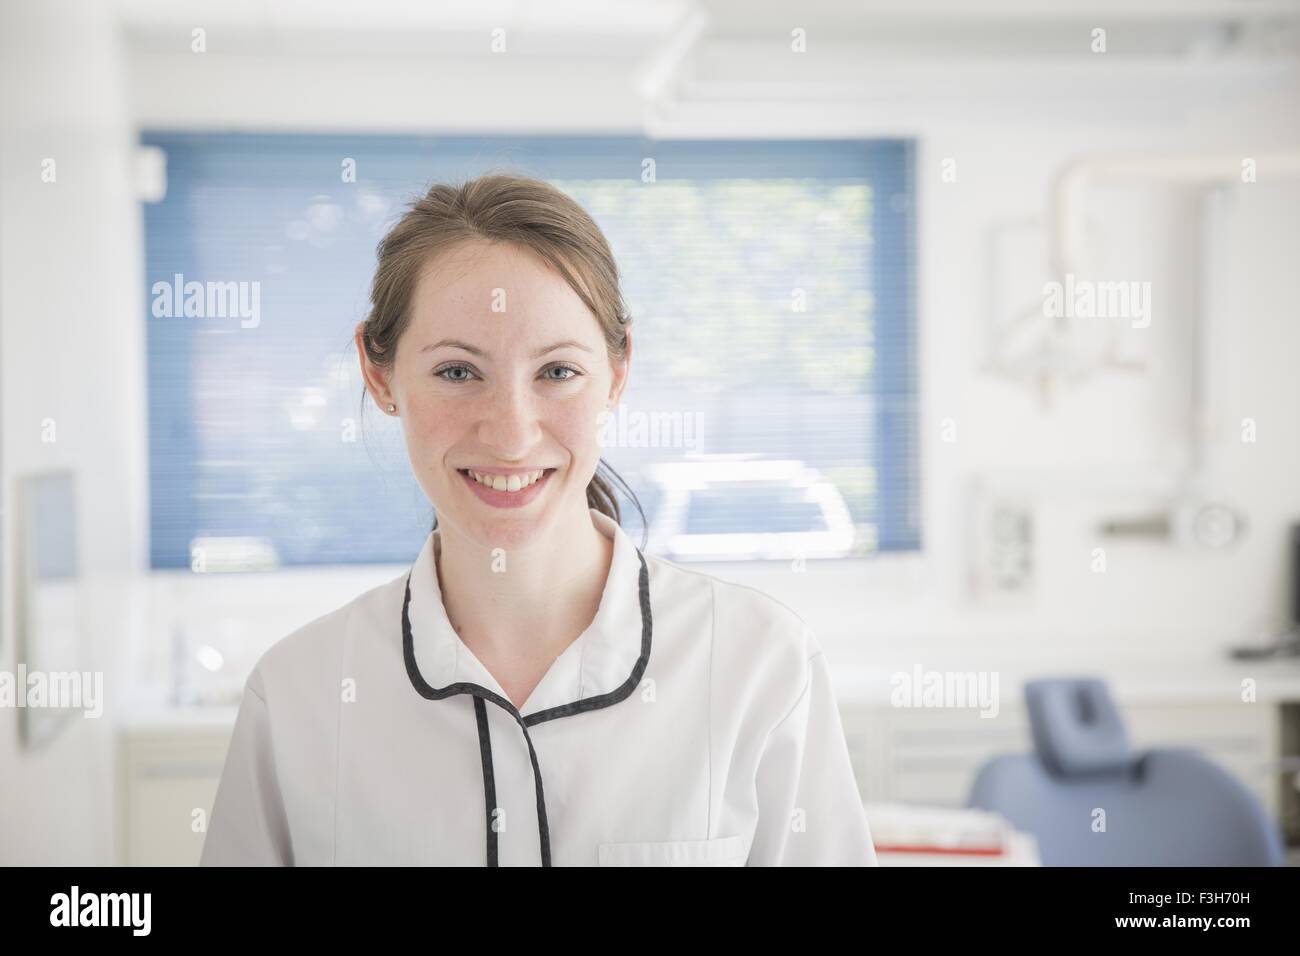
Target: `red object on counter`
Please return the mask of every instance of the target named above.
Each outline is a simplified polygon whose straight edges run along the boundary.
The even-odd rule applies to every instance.
[[[1005,847],[937,847],[918,845],[884,845],[876,844],[875,848],[877,852],[900,853],[939,854],[974,856],[1000,856],[1005,855]]]

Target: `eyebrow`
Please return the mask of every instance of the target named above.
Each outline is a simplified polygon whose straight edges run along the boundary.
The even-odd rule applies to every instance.
[[[461,349],[477,356],[486,357],[487,353],[477,347],[461,341],[452,339],[444,339],[423,347],[420,352],[430,352],[442,347],[452,347]],[[593,350],[586,345],[575,340],[566,340],[541,348],[533,353],[532,358],[539,358],[553,351],[567,347],[573,347],[590,353]]]

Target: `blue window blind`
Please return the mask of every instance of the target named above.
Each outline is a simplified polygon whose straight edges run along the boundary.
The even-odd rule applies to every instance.
[[[407,204],[435,181],[456,181],[503,168],[550,180],[578,200],[604,229],[618,260],[635,333],[632,378],[609,428],[602,458],[630,484],[647,512],[647,527],[625,501],[624,527],[652,551],[680,560],[835,557],[919,548],[913,257],[913,144],[909,141],[649,141],[635,137],[497,138],[158,133],[142,137],[167,155],[166,197],[145,207],[152,566],[212,571],[314,564],[410,562],[435,515],[412,476],[397,422],[368,407],[351,334],[366,312],[376,244]],[[188,282],[203,292],[203,315],[185,315]]]

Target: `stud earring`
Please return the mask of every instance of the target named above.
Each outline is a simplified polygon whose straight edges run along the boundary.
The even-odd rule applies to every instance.
[[[396,412],[396,406],[392,403],[387,404],[387,413],[392,414]]]

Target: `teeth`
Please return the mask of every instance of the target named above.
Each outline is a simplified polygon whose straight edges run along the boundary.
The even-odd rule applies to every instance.
[[[541,478],[545,473],[544,469],[522,475],[502,476],[496,476],[482,475],[469,469],[469,474],[478,482],[497,491],[515,492],[527,487]]]

